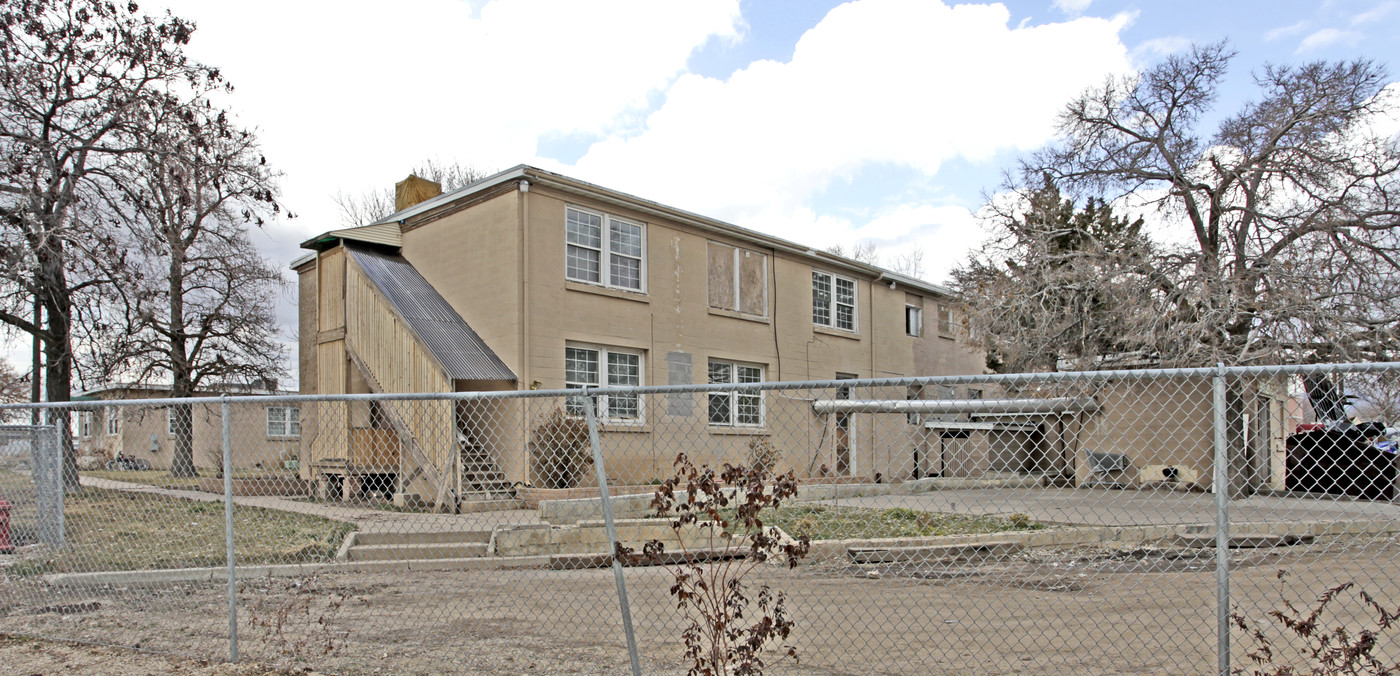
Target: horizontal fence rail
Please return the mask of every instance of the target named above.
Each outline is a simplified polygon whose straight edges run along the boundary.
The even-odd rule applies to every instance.
[[[0,422],[26,422],[39,409],[41,425],[0,424],[0,631],[219,660],[246,660],[333,672],[552,672],[682,674],[700,661],[738,666],[756,626],[782,629],[758,643],[769,674],[812,669],[846,673],[1118,672],[1216,673],[1287,666],[1307,674],[1325,659],[1309,646],[1346,644],[1349,667],[1362,671],[1400,662],[1400,646],[1386,616],[1400,607],[1400,471],[1395,438],[1400,420],[1400,363],[1084,372],[764,383],[761,368],[713,361],[693,385],[492,392],[159,398],[0,406]],[[569,382],[606,382],[641,363],[569,363]],[[739,636],[716,647],[704,628],[719,622]]]

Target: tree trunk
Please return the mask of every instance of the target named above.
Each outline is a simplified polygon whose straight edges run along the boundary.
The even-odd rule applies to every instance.
[[[57,298],[55,294],[50,294],[47,316],[47,327],[51,340],[45,341],[45,386],[48,403],[66,403],[71,401],[72,354],[69,348],[70,333],[69,314],[70,305],[66,298]],[[80,488],[76,459],[76,452],[71,431],[71,412],[66,408],[50,408],[47,413],[48,424],[57,426],[62,450],[62,473],[66,492],[74,492]]]
[[[171,417],[170,421],[175,440],[173,452],[171,471],[172,477],[188,478],[197,477],[198,473],[194,462],[192,424],[192,408],[190,404],[179,404],[171,407],[169,413]]]

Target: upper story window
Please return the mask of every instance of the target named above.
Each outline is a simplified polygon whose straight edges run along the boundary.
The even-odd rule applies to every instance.
[[[919,337],[922,333],[922,308],[908,303],[905,308],[905,314],[906,334],[913,337]]]
[[[812,275],[813,285],[813,322],[817,325],[831,327],[847,331],[856,331],[856,282],[851,279],[823,272],[813,271]]]
[[[644,225],[573,207],[566,207],[566,278],[574,281],[636,291],[644,291],[645,263],[645,229]]]
[[[268,406],[266,410],[267,433],[268,437],[299,437],[301,432],[299,414],[299,407],[293,406]]]
[[[571,389],[606,386],[611,387],[633,387],[642,385],[643,356],[640,352],[607,347],[570,344],[565,349],[565,387]],[[597,416],[602,420],[629,422],[643,422],[643,405],[641,395],[635,393],[599,395]],[[585,414],[582,399],[571,397],[566,403],[568,414],[581,416]]]
[[[711,241],[708,245],[708,301],[709,307],[761,317],[767,317],[767,256],[763,253]]]
[[[938,331],[940,336],[949,338],[953,338],[953,316],[951,306],[944,304],[938,304],[937,308],[938,314]]]
[[[764,423],[764,403],[763,392],[759,390],[726,392],[712,392],[708,394],[708,421],[710,425],[758,427]],[[708,368],[708,382],[712,384],[763,383],[764,370],[762,366],[719,360],[710,360]]]
[[[120,431],[120,409],[117,407],[106,407],[104,410],[105,427],[107,435],[117,435]]]

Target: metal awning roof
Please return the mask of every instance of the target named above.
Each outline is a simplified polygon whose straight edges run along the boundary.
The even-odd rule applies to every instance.
[[[1039,415],[1098,411],[1099,403],[1090,397],[1054,397],[1048,398],[994,399],[948,399],[942,400],[906,399],[886,400],[823,399],[812,402],[813,410],[818,413],[842,412],[881,413],[975,414],[980,415]]]
[[[931,420],[923,423],[924,427],[930,429],[975,430],[1021,432],[1034,432],[1040,428],[1040,424],[1036,423],[995,422],[988,421]]]
[[[408,327],[434,356],[449,378],[456,380],[517,380],[516,376],[456,311],[408,261],[400,256],[372,251],[348,245],[347,250],[366,276],[384,296]]]

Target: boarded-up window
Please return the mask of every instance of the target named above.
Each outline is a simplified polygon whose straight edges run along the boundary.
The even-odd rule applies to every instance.
[[[952,310],[949,305],[942,304],[938,304],[938,331],[940,336],[949,338],[953,337],[953,319]]]
[[[767,316],[767,256],[763,253],[709,241],[708,246],[708,294],[710,307],[734,311],[756,316]]]
[[[737,310],[735,286],[735,248],[709,241],[708,246],[708,284],[709,306],[720,309]]]

